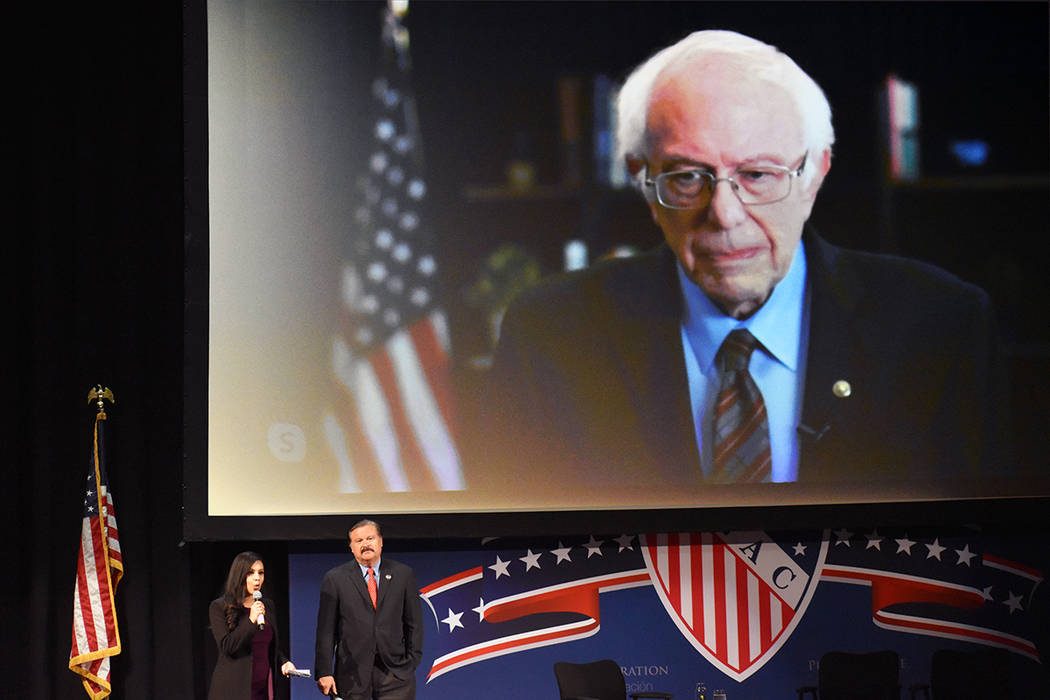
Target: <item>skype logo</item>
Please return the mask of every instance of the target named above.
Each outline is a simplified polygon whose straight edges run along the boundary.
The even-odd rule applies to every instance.
[[[268,428],[268,447],[276,459],[286,462],[299,462],[304,459],[306,451],[306,440],[304,432],[297,424],[275,423]]]

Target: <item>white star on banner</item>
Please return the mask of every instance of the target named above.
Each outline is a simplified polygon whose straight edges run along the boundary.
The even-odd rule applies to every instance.
[[[911,540],[905,535],[904,537],[895,540],[898,545],[897,554],[905,553],[911,556],[911,547],[918,543]]]
[[[881,542],[884,538],[878,536],[877,529],[872,531],[867,537],[867,543],[865,549],[875,548],[876,550],[881,551]]]
[[[992,601],[993,597],[991,593],[993,586],[990,585],[981,590],[981,596],[984,600],[988,601]]]
[[[1021,603],[1021,595],[1014,595],[1010,590],[1007,600],[1002,603],[1009,608],[1011,616],[1016,610],[1023,610]]]
[[[483,598],[479,598],[479,605],[471,609],[478,614],[479,622],[482,622],[484,619],[484,614],[485,604]]]
[[[584,545],[587,549],[587,557],[588,559],[593,555],[604,556],[600,548],[604,541],[595,540],[594,536],[591,535],[588,542]]]
[[[959,558],[957,564],[969,567],[971,561],[977,554],[970,552],[967,543],[962,550],[955,550],[955,551]]]
[[[525,570],[526,572],[533,568],[541,569],[538,560],[542,553],[534,553],[529,549],[526,556],[519,558],[519,560],[525,563]]]
[[[569,547],[565,547],[560,540],[557,547],[559,548],[550,551],[550,553],[556,556],[556,564],[560,564],[563,560],[571,563],[571,559],[569,555],[571,548]]]
[[[450,632],[457,627],[465,629],[460,619],[464,613],[454,613],[451,608],[448,608],[448,617],[440,621],[449,625],[449,632]]]
[[[930,544],[925,545],[928,549],[927,559],[934,558],[941,562],[941,553],[947,549],[939,544],[939,538],[935,538],[935,540]]]
[[[794,553],[797,556],[805,556],[807,546],[799,542],[793,547]]]
[[[633,551],[633,543],[634,536],[632,535],[623,534],[615,539],[619,546],[618,552],[622,552],[625,548],[626,549]]]
[[[851,547],[850,538],[852,537],[853,533],[844,528],[834,531],[836,538],[835,546],[843,544],[847,547]]]
[[[508,568],[510,561],[502,561],[498,555],[497,555],[495,564],[488,567],[495,572],[495,578],[497,579],[504,575],[510,576]]]

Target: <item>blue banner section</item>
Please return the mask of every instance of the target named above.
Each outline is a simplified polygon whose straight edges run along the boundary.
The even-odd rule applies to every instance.
[[[972,530],[906,532],[889,528],[832,528],[822,532],[766,532],[650,533],[484,541],[468,551],[397,552],[390,542],[384,554],[415,569],[427,620],[423,662],[417,671],[418,697],[450,700],[483,696],[527,700],[559,697],[552,665],[558,661],[585,662],[611,657],[622,668],[628,691],[661,691],[692,700],[701,681],[709,690],[725,689],[728,700],[794,697],[797,687],[817,685],[819,661],[824,652],[894,650],[900,657],[900,684],[905,690],[929,682],[931,657],[937,649],[971,650],[997,648],[1009,650],[1011,683],[1016,697],[1050,697],[1040,652],[1050,629],[1044,574],[1049,569],[1047,547],[1015,537],[998,537]],[[346,561],[349,552],[290,555],[291,655],[298,667],[312,667],[319,584],[325,571]],[[293,700],[318,697],[313,681],[293,680]]]

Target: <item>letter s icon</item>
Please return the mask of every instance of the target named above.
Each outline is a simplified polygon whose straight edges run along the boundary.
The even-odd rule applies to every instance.
[[[286,462],[299,462],[304,459],[306,450],[306,440],[304,432],[297,424],[273,423],[268,430],[268,447],[276,459]]]

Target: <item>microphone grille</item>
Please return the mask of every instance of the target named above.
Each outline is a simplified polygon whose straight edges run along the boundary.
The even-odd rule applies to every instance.
[[[252,596],[254,600],[259,600],[263,597],[262,596],[261,590],[256,589],[253,593]]]

